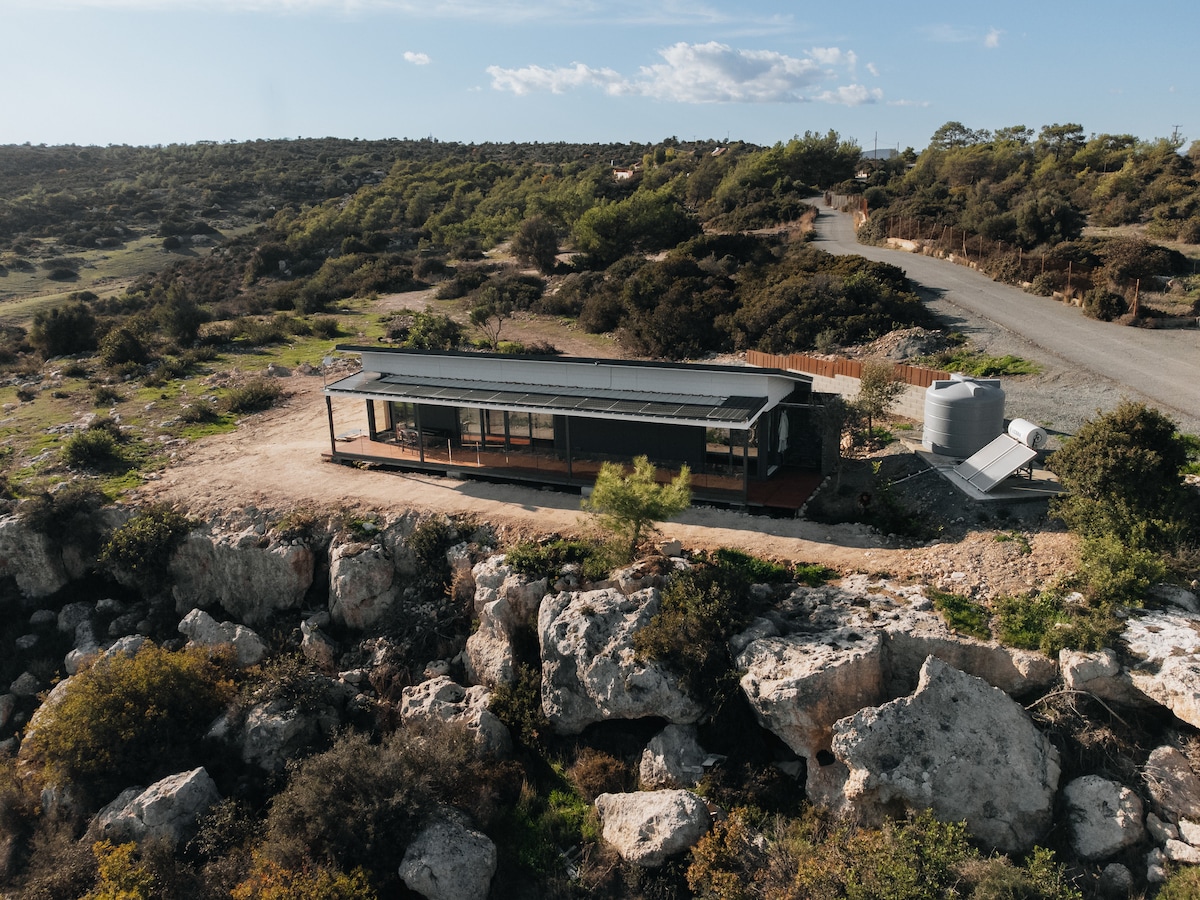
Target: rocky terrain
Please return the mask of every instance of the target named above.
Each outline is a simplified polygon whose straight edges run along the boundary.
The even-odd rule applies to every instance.
[[[486,759],[505,760],[522,740],[494,713],[492,696],[517,685],[533,632],[542,714],[554,734],[586,743],[606,728],[630,726],[642,736],[636,790],[601,793],[594,802],[602,843],[628,865],[653,870],[685,855],[726,813],[696,791],[730,747],[708,698],[689,693],[674,670],[635,651],[636,636],[659,611],[670,574],[697,565],[679,543],[664,544],[662,554],[589,583],[575,565],[536,579],[510,567],[492,528],[443,521],[437,560],[451,588],[439,598],[418,590],[419,575],[431,562],[422,515],[400,514],[349,523],[332,516],[298,523],[253,510],[200,521],[170,555],[167,588],[146,593],[118,589],[137,582],[136,573],[102,565],[10,516],[0,520],[0,574],[9,580],[13,679],[0,700],[4,751],[31,767],[26,749],[43,716],[69,695],[78,673],[98,658],[135,653],[142,642],[225,648],[244,670],[290,648],[300,653],[325,686],[319,704],[276,697],[231,711],[213,722],[206,740],[249,770],[280,775],[339,730],[365,721],[448,722],[465,727]],[[941,820],[963,821],[979,846],[1018,856],[1041,844],[1054,846],[1088,896],[1136,897],[1200,857],[1200,602],[1188,591],[1166,592],[1155,608],[1128,611],[1121,640],[1098,652],[1064,652],[1056,659],[955,633],[934,609],[929,589],[942,583],[986,598],[996,592],[995,571],[1012,569],[1014,582],[1036,583],[1052,577],[1037,534],[1028,553],[993,540],[987,550],[1011,555],[1002,567],[986,564],[955,544],[929,546],[907,574],[848,570],[827,585],[758,585],[759,615],[728,641],[741,695],[756,724],[734,742],[770,747],[771,765],[812,803],[866,824],[930,807]],[[123,790],[91,818],[87,833],[121,841],[156,839],[181,846],[235,785],[199,766]],[[496,896],[497,845],[469,816],[448,807],[428,817],[406,848],[400,874],[409,890],[428,898]],[[90,571],[104,572],[118,596],[90,594],[80,581]],[[68,804],[69,785],[58,784],[42,804]]]

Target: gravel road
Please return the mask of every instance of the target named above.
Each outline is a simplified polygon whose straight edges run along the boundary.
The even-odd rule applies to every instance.
[[[966,334],[981,350],[994,355],[1014,354],[1041,363],[1043,374],[1002,380],[1007,397],[1006,416],[1027,418],[1059,433],[1072,433],[1098,410],[1109,410],[1123,398],[1143,401],[1170,415],[1184,432],[1200,433],[1200,329],[1161,330],[1123,327],[1086,318],[1079,309],[996,282],[967,267],[931,257],[856,243],[850,215],[821,207],[816,223],[816,247],[837,254],[856,254],[904,268],[930,309],[951,329]]]

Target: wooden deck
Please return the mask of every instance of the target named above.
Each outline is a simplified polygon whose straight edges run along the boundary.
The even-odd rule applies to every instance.
[[[449,470],[473,477],[534,483],[566,488],[588,486],[599,472],[601,461],[589,459],[573,459],[569,474],[566,461],[553,453],[516,449],[507,452],[501,447],[470,446],[459,447],[431,442],[425,445],[423,461],[418,447],[393,441],[371,440],[365,433],[354,432],[337,436],[336,451],[324,455],[336,462],[362,462],[414,471],[443,473]],[[733,506],[745,506],[778,515],[794,514],[819,486],[823,478],[815,472],[786,470],[775,473],[768,481],[750,480],[748,499],[742,500],[743,481],[742,476],[692,472],[692,495],[698,500]],[[675,472],[663,470],[660,476],[664,481],[675,476]]]

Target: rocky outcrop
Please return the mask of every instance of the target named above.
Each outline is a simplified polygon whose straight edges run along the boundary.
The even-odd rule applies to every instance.
[[[930,656],[924,664],[915,693],[876,708],[865,709],[835,725],[832,752],[850,771],[842,793],[846,806],[869,821],[879,821],[898,804],[911,809],[931,809],[942,820],[965,820],[974,837],[1006,853],[1028,850],[1051,824],[1060,770],[1057,750],[1035,727],[1023,708],[1001,691]]]
[[[55,550],[54,544],[49,537],[31,529],[17,515],[0,516],[0,578],[13,577],[22,596],[33,599],[51,595],[67,585],[69,576],[61,554]]]
[[[704,775],[703,765],[709,754],[698,744],[695,727],[683,725],[669,725],[652,739],[643,752],[639,767],[639,784],[642,790],[673,789],[694,787]]]
[[[463,661],[469,681],[493,687],[499,684],[511,684],[515,681],[513,638],[518,628],[535,621],[540,604],[547,591],[547,579],[530,579],[505,564],[503,555],[494,555],[474,566],[471,574],[474,585],[474,609],[479,618],[479,626],[468,639]]]
[[[314,554],[308,546],[300,542],[271,541],[258,526],[236,534],[218,533],[209,528],[191,531],[173,556],[170,566],[177,612],[182,615],[194,608],[203,608],[219,605],[234,619],[250,626],[266,621],[275,611],[296,608],[313,582]]]
[[[677,678],[656,662],[637,659],[633,647],[633,635],[658,612],[660,602],[658,589],[649,588],[626,596],[614,588],[584,592],[563,592],[543,599],[538,619],[542,664],[542,703],[544,713],[558,732],[575,735],[591,724],[605,720],[659,717],[677,725],[697,722],[704,708],[680,689]]]
[[[838,788],[843,772],[825,770],[834,761],[825,757],[832,742],[832,728],[838,720],[886,700],[882,633],[877,630],[842,627],[813,633],[761,638],[752,642],[736,659],[737,667],[745,672],[740,685],[762,726],[783,740],[794,752],[809,761],[809,792],[819,801]]]
[[[601,822],[603,839],[625,860],[636,865],[648,868],[661,866],[667,859],[690,849],[711,827],[711,817],[707,805],[700,797],[686,790],[663,790],[599,795],[594,803]]]
[[[149,839],[165,839],[175,845],[190,835],[194,828],[198,816],[221,799],[217,786],[203,767],[164,778],[145,789],[133,788],[124,792],[98,814],[95,825],[100,836],[119,843]]]
[[[312,710],[295,708],[283,700],[275,699],[256,704],[242,714],[235,711],[220,717],[209,731],[209,738],[227,741],[235,747],[246,764],[254,764],[268,772],[279,773],[284,770],[288,761],[308,752],[336,730],[342,720],[338,710],[331,703]]]
[[[1054,662],[1041,655],[954,634],[931,608],[920,589],[857,578],[840,585],[798,589],[767,618],[759,620],[731,641],[739,669],[745,672],[740,685],[761,723],[807,761],[808,793],[815,802],[837,803],[845,773],[830,753],[833,723],[866,707],[875,706],[913,691],[926,657],[936,657],[1009,693],[1027,694],[1046,689],[1057,677]]]
[[[1170,710],[1178,718],[1194,727],[1200,727],[1200,615],[1183,612],[1150,611],[1132,615],[1121,638],[1131,659],[1129,672],[1133,685],[1145,695]]]
[[[479,626],[467,639],[463,661],[468,680],[473,683],[494,687],[501,684],[513,684],[515,680],[515,655],[513,643],[513,631],[515,627],[515,618],[509,601],[504,598],[499,598],[484,605],[479,614]]]
[[[180,622],[178,628],[179,632],[189,639],[189,644],[193,646],[215,647],[228,646],[232,649],[237,665],[244,667],[255,665],[263,659],[267,652],[267,647],[257,633],[247,627],[231,622],[218,622],[206,612],[195,608]]]
[[[489,604],[501,599],[507,600],[513,621],[521,622],[533,619],[536,615],[542,599],[548,591],[547,579],[530,579],[506,564],[504,555],[493,555],[473,567],[472,572],[475,587],[474,594],[474,612],[479,613]]]
[[[1162,745],[1150,753],[1143,770],[1143,776],[1151,797],[1158,812],[1169,823],[1177,822],[1181,818],[1200,821],[1200,776],[1193,772],[1186,757],[1176,748]]]
[[[470,827],[462,815],[452,810],[444,810],[418,833],[407,848],[399,869],[399,875],[409,889],[430,900],[486,900],[497,865],[497,849],[489,837]]]
[[[438,676],[402,690],[401,715],[405,721],[432,721],[462,725],[472,733],[481,752],[493,756],[507,756],[512,750],[511,737],[507,727],[487,708],[491,698],[490,692],[482,686],[464,688],[445,676]]]
[[[1107,859],[1142,841],[1145,835],[1142,801],[1132,790],[1116,782],[1090,774],[1073,780],[1064,787],[1063,794],[1072,849],[1084,860],[1095,861]]]
[[[1064,686],[1068,689],[1089,693],[1106,702],[1133,707],[1143,707],[1154,705],[1152,701],[1135,686],[1129,673],[1122,665],[1115,651],[1110,649],[1093,652],[1062,650],[1059,655],[1059,664]]]
[[[329,595],[329,609],[334,621],[343,626],[361,630],[377,624],[395,601],[398,592],[395,584],[396,572],[391,555],[381,543],[368,543],[353,541],[335,545],[330,550]]]

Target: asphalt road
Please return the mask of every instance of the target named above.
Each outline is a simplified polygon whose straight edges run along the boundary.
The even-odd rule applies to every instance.
[[[834,254],[852,254],[902,267],[934,311],[953,327],[970,335],[998,328],[1009,334],[1018,354],[1045,364],[1051,380],[1057,377],[1060,402],[1070,402],[1073,390],[1082,393],[1083,414],[1110,407],[1120,396],[1143,401],[1174,417],[1182,431],[1200,432],[1200,329],[1149,329],[1124,327],[1083,317],[1079,309],[996,282],[964,266],[926,256],[860,244],[855,239],[850,215],[821,207],[816,224],[816,246]],[[1063,423],[1077,425],[1079,415],[1066,415]]]

